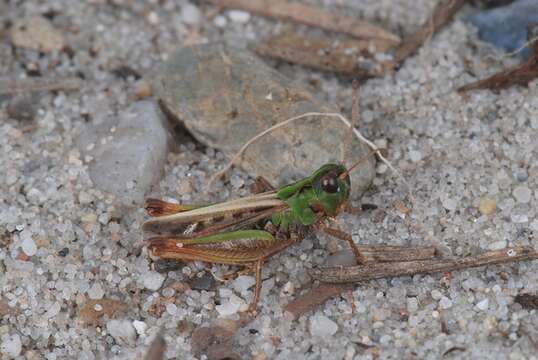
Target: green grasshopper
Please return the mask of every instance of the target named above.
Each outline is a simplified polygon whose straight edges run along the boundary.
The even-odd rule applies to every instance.
[[[262,265],[268,258],[303,239],[307,231],[312,227],[347,241],[351,247],[359,263],[364,263],[364,258],[349,234],[327,226],[324,220],[335,217],[349,206],[350,182],[349,172],[365,158],[348,169],[343,165],[330,163],[322,166],[310,176],[275,190],[263,177],[256,180],[257,194],[231,201],[205,206],[181,205],[154,199],[147,199],[145,209],[152,218],[143,224],[143,231],[153,234],[148,240],[148,248],[154,256],[168,260],[200,261],[249,267],[255,273],[256,281],[254,297],[248,311],[255,314],[260,296],[262,280],[261,275]]]

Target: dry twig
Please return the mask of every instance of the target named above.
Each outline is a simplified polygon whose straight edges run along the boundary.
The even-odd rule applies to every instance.
[[[380,246],[358,245],[359,249],[366,259],[367,263],[388,262],[418,260],[431,259],[435,257],[436,251],[434,247],[418,247],[414,248],[401,246]],[[353,284],[334,284],[324,283],[317,287],[312,289],[306,294],[299,297],[287,304],[285,310],[291,318],[295,319],[323,304],[331,298],[354,288]]]
[[[381,53],[386,52],[393,47],[393,43],[382,39],[360,40],[336,40],[322,35],[315,37],[300,35],[293,33],[285,33],[257,43],[254,49],[259,55],[323,71],[327,71],[339,74],[352,76],[363,79],[382,75],[385,71],[385,64],[376,62],[371,51]],[[367,59],[362,63],[357,60],[361,57]]]
[[[441,0],[436,6],[426,22],[415,32],[404,38],[403,42],[397,49],[394,54],[394,66],[397,67],[407,58],[417,51],[428,38],[429,38],[448,23],[449,23],[458,10],[464,5],[465,0]]]
[[[380,27],[371,24],[365,21],[358,20],[354,17],[336,14],[313,6],[297,3],[292,3],[285,0],[273,0],[269,1],[261,0],[207,0],[218,7],[239,9],[259,15],[283,20],[287,20],[312,26],[335,32],[345,33],[360,38],[384,39],[396,43],[400,43],[400,38],[396,35]]]
[[[476,81],[461,87],[458,90],[460,93],[473,90],[484,89],[499,90],[515,85],[526,85],[538,76],[538,42],[534,41],[535,42],[530,42],[532,45],[533,54],[528,60],[515,67],[504,70],[484,79]],[[538,25],[531,32],[531,37],[535,38],[538,33]]]
[[[0,95],[9,95],[19,93],[50,91],[78,91],[82,85],[81,79],[77,78],[50,79],[46,78],[27,78],[25,79],[0,79]]]
[[[311,271],[312,276],[320,281],[334,283],[359,282],[382,278],[411,275],[423,273],[448,272],[463,269],[498,264],[517,262],[521,261],[538,259],[538,253],[532,247],[524,246],[518,247],[506,248],[502,250],[485,252],[481,254],[466,257],[458,259],[444,259],[404,261],[385,263],[370,263],[363,265],[347,267],[336,267],[317,269]]]

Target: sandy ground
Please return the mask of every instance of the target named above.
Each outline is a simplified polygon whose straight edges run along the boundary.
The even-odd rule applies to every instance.
[[[85,84],[79,92],[42,93],[34,103],[38,113],[30,125],[7,116],[8,96],[0,97],[0,357],[23,359],[139,359],[160,328],[168,345],[164,358],[194,359],[190,346],[193,329],[223,318],[222,305],[248,303],[253,290],[244,286],[250,279],[222,284],[204,277],[193,284],[204,268],[199,262],[161,275],[153,271],[139,230],[145,215],[140,208],[125,208],[92,184],[86,160],[76,148],[76,139],[89,123],[109,122],[131,103],[135,79],[118,77],[113,70],[124,64],[144,74],[181,46],[211,41],[223,41],[240,46],[290,25],[227,11],[209,21],[210,6],[179,1],[93,1],[46,0],[0,2],[0,19],[5,25],[25,16],[44,14],[61,33],[71,52],[42,53],[11,47],[8,36],[0,37],[0,76],[22,77],[32,72],[51,77],[82,76]],[[459,256],[512,245],[536,245],[538,152],[538,82],[494,93],[483,91],[460,97],[454,88],[516,63],[477,39],[474,29],[461,20],[470,9],[465,9],[456,20],[431,40],[394,75],[368,81],[361,90],[362,133],[388,147],[390,161],[402,171],[417,199],[416,209],[404,219],[392,203],[405,198],[406,188],[381,164],[373,185],[362,201],[380,206],[363,216],[341,215],[341,224],[359,243],[399,245],[436,245],[447,255]],[[418,276],[375,281],[357,287],[351,294],[328,301],[323,307],[292,322],[282,318],[282,307],[312,286],[307,270],[323,262],[329,250],[337,247],[333,240],[320,234],[273,258],[264,269],[264,293],[258,318],[237,333],[233,349],[244,358],[297,359],[450,358],[535,359],[538,341],[538,314],[513,301],[518,294],[537,293],[538,262],[483,268],[444,275]],[[184,139],[167,157],[164,175],[151,195],[170,196],[184,202],[202,202],[246,195],[251,179],[237,168],[209,197],[200,193],[207,177],[226,162],[221,153]],[[363,1],[347,5],[342,1],[322,1],[326,4],[408,31],[424,21],[431,8],[430,1]],[[352,90],[348,81],[298,67],[271,63],[292,79],[316,85],[320,95],[348,115]],[[90,314],[112,309],[111,300],[122,309],[110,320],[98,320],[91,325],[81,310],[91,299]],[[497,206],[490,215],[479,209],[484,197]],[[213,265],[212,270],[223,273],[227,268]],[[187,282],[194,288],[187,291],[180,286]]]

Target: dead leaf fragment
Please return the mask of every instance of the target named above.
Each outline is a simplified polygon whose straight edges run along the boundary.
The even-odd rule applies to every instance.
[[[79,313],[79,318],[85,323],[89,325],[95,326],[100,325],[102,321],[105,317],[109,319],[116,317],[118,314],[127,310],[127,304],[121,301],[112,299],[99,299],[101,300],[88,299],[82,308]]]

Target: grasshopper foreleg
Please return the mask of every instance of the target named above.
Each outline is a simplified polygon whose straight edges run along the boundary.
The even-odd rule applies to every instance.
[[[358,264],[363,264],[367,261],[365,257],[354,242],[351,235],[343,231],[329,227],[323,223],[319,223],[318,227],[322,231],[331,236],[347,241],[356,257]]]

